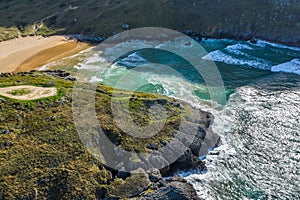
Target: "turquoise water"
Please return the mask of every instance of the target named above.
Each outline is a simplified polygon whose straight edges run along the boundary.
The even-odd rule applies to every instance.
[[[300,48],[297,48],[260,41],[256,44],[240,41],[207,39],[199,43],[210,53],[202,60],[211,60],[215,61],[224,83],[227,99],[227,103],[216,108],[209,105],[210,95],[203,79],[187,61],[173,54],[159,50],[147,49],[131,52],[121,58],[112,66],[102,71],[100,76],[96,76],[91,79],[123,89],[133,89],[138,91],[158,93],[182,99],[213,113],[216,118],[213,127],[214,132],[221,136],[223,144],[206,158],[208,172],[204,174],[193,174],[185,177],[193,184],[200,196],[209,199],[300,199],[300,129],[299,125],[300,115]],[[151,63],[148,70],[136,70],[137,66]],[[117,84],[127,73],[131,73],[130,78],[126,78],[125,84]],[[170,66],[173,70],[162,70],[157,63]],[[90,60],[101,63],[101,59],[91,56]],[[76,68],[86,67],[84,63]],[[99,64],[97,70],[101,70],[101,64]],[[134,43],[143,43],[141,40]]]

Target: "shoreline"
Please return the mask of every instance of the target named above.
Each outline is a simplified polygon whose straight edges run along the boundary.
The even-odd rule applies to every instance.
[[[195,32],[191,30],[186,30],[182,31],[174,30],[192,38],[197,41],[199,41],[209,39],[215,39],[219,40],[224,39],[238,41],[250,42],[254,44],[259,41],[263,41],[279,45],[282,45],[295,48],[300,48],[300,42],[284,42],[280,40],[273,39],[269,39],[265,37],[254,36],[244,37],[240,37],[232,35],[205,35]],[[81,42],[86,42],[95,44],[99,44],[109,38],[114,36],[111,36],[107,38],[100,35],[96,36],[91,36],[79,34],[70,35],[70,38],[75,39]]]
[[[80,42],[76,40],[72,39],[68,36],[60,35],[45,37],[41,36],[35,36],[21,37],[6,41],[0,42],[0,73],[11,73],[27,71],[34,70],[50,62],[56,61],[69,56],[73,55],[93,46],[88,43],[84,42]]]
[[[77,34],[72,35],[56,35],[44,37],[45,36],[31,36],[15,38],[10,40],[0,42],[0,73],[10,73],[23,72],[32,70],[36,70],[50,62],[57,61],[76,54],[82,51],[92,47],[106,40],[107,38],[92,36],[88,36]],[[193,31],[189,30],[187,31],[183,31],[183,33],[199,42],[209,39],[225,39],[237,41],[246,41],[255,44],[260,41],[276,45],[280,45],[292,48],[300,48],[299,46],[295,45],[293,46],[289,44],[281,43],[271,40],[266,40],[263,38],[251,38],[253,39],[246,38],[224,37],[205,36],[197,35]]]

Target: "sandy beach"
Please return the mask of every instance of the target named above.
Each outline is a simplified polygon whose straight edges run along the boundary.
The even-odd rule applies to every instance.
[[[0,42],[0,73],[8,72],[12,72],[29,71],[33,69],[37,69],[42,66],[50,62],[54,61],[70,56],[88,48],[92,46],[88,45],[90,44],[78,42],[74,40],[68,40],[68,38],[64,36],[52,36],[48,37],[36,36],[32,36],[28,37],[24,37],[2,42]]]

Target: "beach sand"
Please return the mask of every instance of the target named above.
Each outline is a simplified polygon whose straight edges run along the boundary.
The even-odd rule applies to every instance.
[[[0,42],[0,73],[9,72],[14,72],[29,71],[40,67],[50,62],[54,61],[70,56],[88,48],[92,46],[87,43],[83,43],[73,40],[69,40],[64,36],[52,36],[48,37],[36,36],[31,36],[29,37],[24,37],[2,42]]]

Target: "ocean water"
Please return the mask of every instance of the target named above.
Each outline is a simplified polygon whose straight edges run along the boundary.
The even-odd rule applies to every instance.
[[[213,127],[214,132],[221,136],[223,144],[208,155],[205,160],[208,169],[206,173],[194,173],[182,174],[196,189],[199,196],[208,199],[300,199],[300,128],[299,124],[300,118],[300,48],[270,43],[265,41],[258,41],[256,45],[246,41],[236,41],[224,39],[207,39],[199,42],[209,54],[201,56],[201,60],[214,60],[221,74],[225,89],[227,101],[224,105],[212,106],[209,91],[202,78],[187,61],[175,55],[159,50],[159,46],[164,44],[158,44],[157,50],[148,49],[146,44],[145,49],[128,53],[107,68],[102,67],[105,61],[96,53],[89,56],[85,62],[74,67],[77,69],[94,70],[98,72],[91,78],[91,82],[101,82],[108,85],[125,89],[162,94],[185,100],[205,110],[212,112],[216,118]],[[128,45],[143,46],[143,41],[133,41],[132,44],[128,43],[119,45],[115,51]],[[148,70],[135,70],[140,66],[148,63]],[[162,69],[160,64],[171,66],[173,70]],[[125,77],[123,84],[117,84]],[[196,56],[198,52],[194,52]]]

